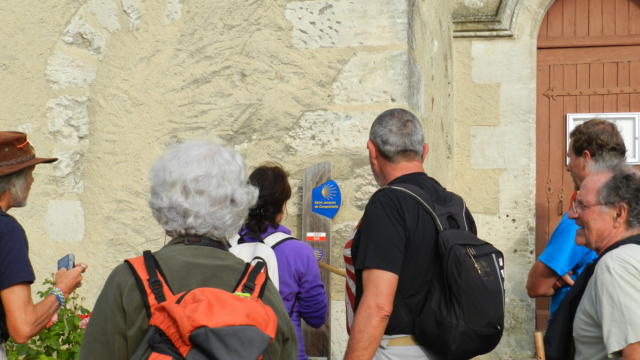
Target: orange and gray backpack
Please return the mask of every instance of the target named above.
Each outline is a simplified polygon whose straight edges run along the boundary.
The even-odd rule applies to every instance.
[[[131,359],[167,360],[236,359],[261,359],[268,345],[275,337],[277,326],[277,318],[272,308],[261,301],[268,277],[265,263],[258,258],[247,264],[233,292],[216,288],[202,287],[190,289],[177,294],[173,293],[156,259],[150,251],[144,251],[142,256],[125,260],[135,276],[149,320],[149,328],[144,338]]]

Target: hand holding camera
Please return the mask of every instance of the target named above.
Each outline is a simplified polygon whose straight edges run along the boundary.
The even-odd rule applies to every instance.
[[[75,264],[75,256],[72,254],[68,254],[58,260],[58,270],[55,276],[55,281],[56,287],[60,289],[63,293],[65,298],[78,287],[81,287],[82,275],[86,270],[88,266],[84,263]]]

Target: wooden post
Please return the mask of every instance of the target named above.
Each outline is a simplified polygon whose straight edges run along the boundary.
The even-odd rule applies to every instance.
[[[323,254],[322,258],[319,261],[330,265],[330,259],[331,223],[331,219],[312,212],[312,190],[327,181],[331,179],[331,164],[326,162],[313,165],[305,170],[303,182],[302,215],[302,230],[300,234],[301,239]],[[330,349],[331,340],[330,335],[330,319],[331,315],[330,306],[330,278],[331,274],[328,270],[321,268],[320,271],[322,280],[324,284],[326,292],[329,297],[328,302],[329,307],[326,324],[318,329],[314,329],[304,323],[302,327],[306,350],[307,354],[311,357],[319,359],[329,359],[331,354]],[[326,240],[322,241],[306,241],[307,238],[306,234],[311,233],[326,233]]]

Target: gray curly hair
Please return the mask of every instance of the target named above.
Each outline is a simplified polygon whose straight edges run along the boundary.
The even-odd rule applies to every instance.
[[[236,234],[247,217],[248,211],[256,202],[259,191],[247,182],[247,177],[245,163],[238,153],[215,144],[201,141],[189,141],[168,147],[164,153],[154,164],[150,171],[150,194],[149,205],[153,215],[169,236],[173,237],[187,235],[207,236],[219,240],[226,240]]]

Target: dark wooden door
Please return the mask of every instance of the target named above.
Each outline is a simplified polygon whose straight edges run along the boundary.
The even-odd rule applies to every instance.
[[[558,0],[551,7],[542,22],[538,38],[537,65],[537,101],[536,202],[536,256],[542,251],[564,211],[568,209],[570,196],[575,186],[565,169],[566,159],[566,113],[640,112],[640,0]],[[536,325],[538,329],[545,328],[548,318],[548,299],[536,300]]]

